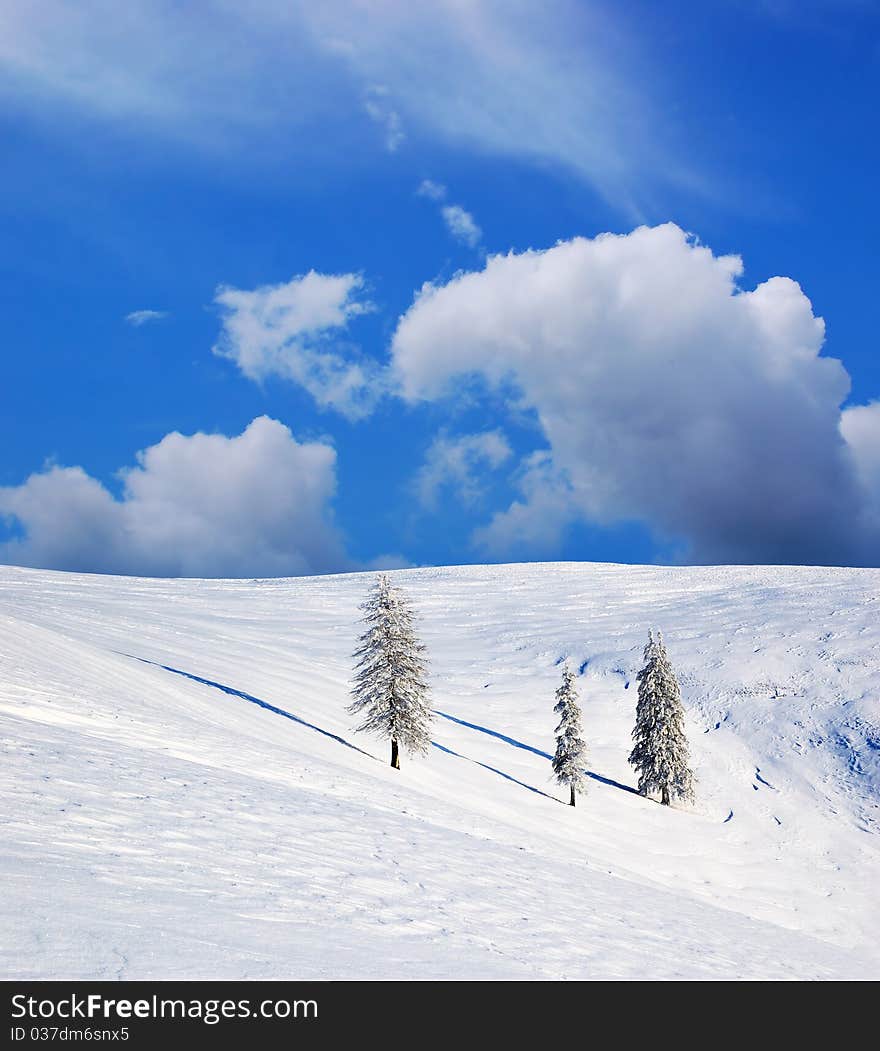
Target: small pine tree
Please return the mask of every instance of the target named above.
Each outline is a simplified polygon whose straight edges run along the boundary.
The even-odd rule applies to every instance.
[[[586,759],[586,746],[581,736],[581,715],[574,675],[567,663],[563,666],[562,683],[555,692],[556,702],[554,709],[561,717],[555,732],[557,741],[555,754],[551,764],[558,783],[570,786],[570,806],[576,806],[576,794],[585,792],[585,780],[583,767]]]
[[[693,799],[693,777],[689,764],[689,752],[684,730],[684,713],[679,685],[669,659],[660,633],[655,637],[652,631],[644,651],[645,664],[637,677],[639,682],[636,724],[632,734],[634,746],[628,760],[639,773],[638,789],[642,795],[659,790],[663,805],[669,805],[673,797],[689,800]]]
[[[356,662],[352,691],[353,701],[348,708],[349,713],[364,715],[363,721],[356,729],[389,738],[391,743],[391,767],[400,769],[399,748],[418,754],[426,754],[430,744],[430,724],[433,716],[427,700],[426,670],[423,658],[425,648],[415,635],[413,613],[401,590],[394,586],[387,575],[380,574],[361,608],[364,612],[365,631],[360,637],[359,646],[354,655]]]

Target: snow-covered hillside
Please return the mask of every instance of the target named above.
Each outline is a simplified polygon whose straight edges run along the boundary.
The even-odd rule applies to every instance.
[[[436,744],[427,759],[389,769],[385,744],[354,734],[345,706],[360,603],[371,580],[367,575],[250,581],[140,580],[0,568],[0,704],[3,714],[2,945],[4,977],[243,977],[728,978],[880,977],[880,571],[790,568],[668,568],[556,564],[414,570],[394,574],[415,603],[431,658]],[[664,808],[635,794],[627,759],[636,697],[634,679],[649,626],[661,627],[681,682],[698,785],[694,809]],[[576,810],[550,779],[554,694],[566,656],[578,671],[592,779]]]

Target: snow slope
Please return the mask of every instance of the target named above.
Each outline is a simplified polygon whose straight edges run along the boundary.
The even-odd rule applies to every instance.
[[[880,571],[800,568],[670,568],[580,564],[415,569],[394,574],[414,600],[431,657],[436,745],[427,759],[388,768],[385,744],[355,734],[345,709],[350,662],[367,575],[245,581],[143,580],[0,568],[0,706],[3,714],[2,977],[880,978],[880,795]],[[695,808],[666,809],[633,793],[627,757],[636,697],[634,678],[649,625],[661,627],[681,681],[698,784]],[[591,775],[589,793],[574,811],[550,779],[554,693],[565,656],[578,671]]]

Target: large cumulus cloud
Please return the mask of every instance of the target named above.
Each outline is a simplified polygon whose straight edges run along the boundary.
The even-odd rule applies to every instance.
[[[350,566],[329,508],[336,484],[334,448],[321,442],[299,443],[283,423],[259,416],[238,437],[199,433],[188,437],[174,432],[138,455],[138,465],[122,472],[123,492],[119,500],[80,467],[53,467],[35,474],[19,486],[0,488],[0,514],[17,527],[21,535],[0,545],[0,562],[67,570],[166,576],[260,576],[297,574],[346,568]]]
[[[841,418],[841,432],[851,452],[855,471],[863,491],[864,499],[863,517],[872,536],[880,538],[880,401],[873,401],[868,404],[851,406],[845,409]],[[880,559],[880,543],[875,548],[875,556]]]
[[[392,345],[393,367],[400,389],[410,401],[444,398],[468,376],[508,394],[517,407],[534,409],[550,449],[554,508],[601,523],[641,519],[692,561],[845,563],[877,560],[878,550],[867,524],[864,482],[854,469],[852,451],[841,432],[841,406],[849,391],[849,377],[839,360],[821,356],[825,327],[796,281],[777,276],[746,292],[737,283],[744,269],[738,256],[717,256],[672,224],[622,234],[572,239],[546,250],[492,257],[482,271],[458,275],[445,286],[426,285],[400,321]],[[500,515],[482,538],[538,531],[544,508],[533,491]]]

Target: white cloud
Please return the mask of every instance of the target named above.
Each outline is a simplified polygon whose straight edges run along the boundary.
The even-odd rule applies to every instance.
[[[444,204],[449,194],[446,185],[425,178],[420,184],[416,192],[418,196],[424,197],[438,204],[441,216],[449,232],[455,239],[473,249],[478,248],[482,239],[482,231],[471,213],[460,205],[452,203]]]
[[[842,413],[840,426],[842,434],[853,457],[855,471],[865,497],[865,514],[869,527],[880,535],[880,401],[873,401],[868,404],[848,407]]]
[[[474,503],[478,501],[481,493],[482,483],[481,479],[485,469],[496,469],[509,459],[512,454],[509,444],[501,431],[496,429],[489,431],[452,437],[442,434],[436,437],[427,451],[424,463],[416,476],[416,490],[420,503],[427,508],[436,507],[440,493],[444,488],[452,489],[464,503]]]
[[[135,327],[139,327],[150,322],[162,320],[168,316],[167,312],[148,309],[144,309],[131,312],[125,316],[125,321]]]
[[[563,166],[591,182],[608,200],[635,211],[648,188],[674,184],[694,190],[700,182],[672,148],[673,134],[664,115],[675,107],[665,105],[663,55],[652,58],[607,0],[553,0],[548,4],[511,3],[507,0],[440,0],[432,4],[391,4],[360,6],[348,1],[306,5],[304,13],[315,39],[333,50],[356,78],[386,85],[407,125],[458,147]]]
[[[369,303],[357,297],[364,284],[357,274],[325,275],[311,271],[282,284],[262,286],[249,291],[223,286],[217,290],[214,301],[221,309],[222,331],[213,353],[234,361],[246,377],[256,381],[275,375],[306,388],[319,406],[333,409],[353,419],[368,415],[382,391],[382,372],[376,364],[339,341],[350,320],[373,309]]]
[[[513,501],[508,508],[494,513],[488,523],[474,532],[472,539],[475,546],[493,557],[505,557],[522,554],[531,555],[558,549],[569,526],[579,515],[566,474],[556,467],[551,454],[545,450],[538,450],[524,458],[517,471],[515,482],[522,498]]]
[[[540,468],[566,480],[569,502],[583,518],[600,523],[633,520],[647,522],[663,539],[689,545],[688,556],[698,561],[837,562],[876,561],[880,544],[858,528],[864,499],[839,429],[841,405],[850,383],[841,362],[820,356],[825,328],[796,282],[778,276],[747,292],[737,287],[743,264],[736,256],[717,257],[672,224],[625,234],[573,239],[549,249],[490,258],[482,271],[459,275],[444,286],[426,285],[400,322],[392,342],[393,367],[404,396],[413,401],[444,398],[470,377],[508,394],[517,410],[533,409],[551,449],[552,462]],[[529,530],[523,519],[543,517],[539,503],[547,490],[533,470],[526,473],[525,499],[491,525],[482,540]]]
[[[395,153],[405,139],[400,115],[391,105],[388,98],[388,89],[383,85],[371,85],[367,91],[364,103],[365,111],[369,117],[383,128],[385,149],[391,153]]]
[[[237,437],[199,433],[188,437],[175,432],[137,455],[137,466],[122,471],[123,492],[120,500],[79,467],[51,467],[15,487],[0,488],[0,514],[13,520],[24,534],[0,545],[0,560],[16,564],[76,571],[169,576],[277,576],[351,568],[329,509],[335,490],[335,450],[322,442],[299,443],[283,423],[259,416]]]
[[[562,166],[588,180],[610,200],[629,208],[664,183],[694,188],[694,178],[674,150],[669,120],[678,100],[663,95],[665,55],[649,56],[652,41],[639,42],[608,0],[554,0],[549,4],[511,3],[507,0],[439,0],[430,4],[364,4],[354,0],[254,0],[246,5],[217,0],[196,4],[157,4],[147,0],[126,0],[124,19],[110,0],[9,0],[0,6],[0,91],[7,105],[50,114],[73,109],[115,122],[119,127],[169,136],[188,148],[225,147],[234,158],[270,157],[276,165],[279,151],[292,147],[301,155],[319,141],[350,142],[349,125],[365,112],[383,127],[386,148],[397,148],[404,124],[421,138],[477,151]],[[347,164],[351,155],[343,147],[337,152]]]
[[[468,211],[456,204],[452,204],[443,206],[441,213],[448,229],[453,237],[471,248],[477,248],[482,238],[482,230]]]
[[[447,189],[445,185],[434,181],[430,179],[423,179],[416,192],[418,196],[425,197],[436,202],[443,201],[446,197],[447,193]]]

